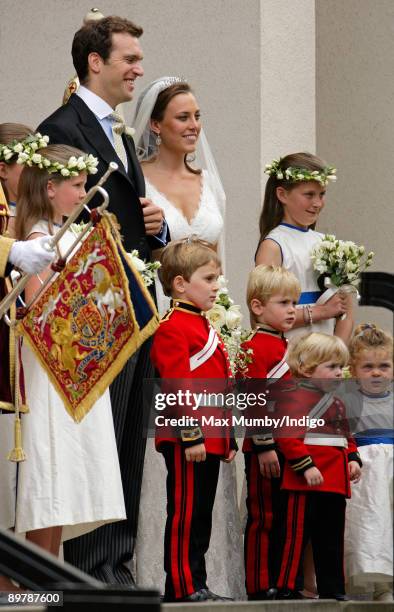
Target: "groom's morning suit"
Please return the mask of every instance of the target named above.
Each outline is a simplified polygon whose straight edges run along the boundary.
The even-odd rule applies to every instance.
[[[127,520],[104,526],[88,534],[64,543],[64,555],[66,560],[102,580],[111,583],[130,583],[132,579],[130,571],[123,564],[131,559],[137,530],[138,512],[146,440],[142,437],[142,380],[153,376],[149,355],[149,340],[127,363],[110,388],[111,397],[127,514]],[[74,93],[66,105],[58,109],[38,127],[41,133],[49,135],[50,143],[69,144],[99,158],[98,175],[88,176],[87,189],[94,185],[107,169],[110,161],[116,161],[120,169],[111,174],[104,186],[109,195],[109,210],[115,214],[120,225],[126,251],[137,249],[141,258],[150,259],[151,249],[164,245],[154,237],[146,236],[142,208],[138,197],[145,196],[145,185],[143,175],[136,156],[133,140],[123,134],[122,138],[126,150],[128,167],[126,171],[100,121],[100,116],[93,113],[83,100]]]

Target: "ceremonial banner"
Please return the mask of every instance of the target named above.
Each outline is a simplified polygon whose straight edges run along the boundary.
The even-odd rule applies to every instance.
[[[76,422],[80,422],[122,368],[126,361],[158,327],[158,317],[154,303],[139,274],[133,268],[121,244],[119,234],[114,228],[108,216],[104,215],[100,222],[89,232],[79,248],[68,261],[65,268],[43,294],[20,323],[19,330],[34,351],[62,399],[67,411]]]

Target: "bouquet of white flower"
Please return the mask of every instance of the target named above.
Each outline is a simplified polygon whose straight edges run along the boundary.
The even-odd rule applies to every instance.
[[[140,274],[146,287],[150,286],[155,280],[156,272],[161,266],[160,262],[156,261],[151,262],[147,262],[139,257],[139,252],[135,249],[130,253],[126,253],[130,259],[132,264],[135,268]]]
[[[321,274],[320,281],[323,280],[324,287],[334,286],[338,288],[347,285],[357,288],[360,278],[361,272],[370,266],[374,255],[373,251],[366,255],[364,246],[359,246],[351,241],[343,241],[338,239],[333,235],[326,234],[321,242],[316,245],[312,251],[311,256],[314,268],[317,271]]]
[[[221,275],[219,279],[220,286],[214,306],[208,311],[207,315],[209,320],[212,325],[220,335],[224,343],[229,356],[232,373],[234,376],[237,370],[242,371],[251,360],[251,354],[252,350],[245,351],[240,345],[246,340],[249,334],[248,331],[241,327],[242,315],[239,305],[235,305],[233,301],[228,295],[227,280]]]

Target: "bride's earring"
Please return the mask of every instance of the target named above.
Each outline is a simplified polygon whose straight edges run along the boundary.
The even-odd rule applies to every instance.
[[[159,147],[161,145],[162,141],[160,134],[157,134],[156,139],[156,146]]]

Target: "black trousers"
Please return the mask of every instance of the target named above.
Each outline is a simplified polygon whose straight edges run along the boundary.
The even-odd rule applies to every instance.
[[[280,522],[279,518],[280,500],[280,492],[281,478],[268,479],[261,476],[257,453],[248,452],[244,454],[247,485],[247,498],[246,502],[248,514],[244,540],[244,554],[246,589],[248,595],[255,595],[276,586],[279,561],[278,557],[279,549],[278,543]]]
[[[167,478],[167,516],[165,532],[164,553],[164,568],[166,573],[165,600],[170,601],[178,600],[202,588],[207,588],[207,578],[205,562],[205,555],[209,547],[212,523],[212,513],[219,474],[220,460],[218,456],[207,454],[206,462],[186,462],[185,453],[181,445],[168,443],[162,446],[162,450],[168,471]]]
[[[149,358],[151,341],[147,340],[141,347],[128,361],[110,387],[110,391],[116,437],[126,509],[126,520],[105,525],[85,535],[65,542],[64,547],[64,558],[68,562],[100,580],[112,584],[132,584],[134,580],[130,570],[125,564],[132,559],[138,524],[138,515],[146,440],[143,435],[143,425],[144,419],[142,389],[143,379],[153,377],[153,369]]]
[[[278,588],[283,589],[294,590],[298,588],[297,577],[302,571],[303,558],[307,541],[311,541],[316,574],[317,587],[320,598],[331,598],[335,595],[345,594],[344,563],[344,536],[346,501],[343,495],[325,492],[304,492],[282,491],[282,508],[283,514],[281,538],[281,563],[278,584]]]

